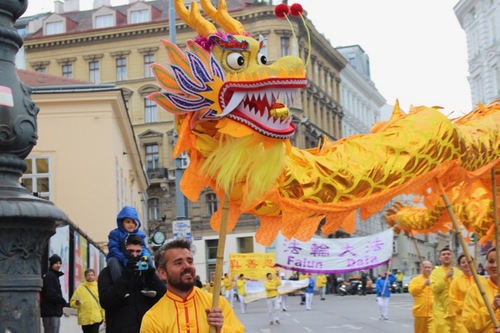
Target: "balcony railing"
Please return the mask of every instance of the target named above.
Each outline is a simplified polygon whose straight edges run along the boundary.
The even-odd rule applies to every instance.
[[[150,181],[151,180],[158,180],[166,178],[168,178],[168,169],[166,168],[158,168],[156,169],[151,169],[147,170],[147,175]]]

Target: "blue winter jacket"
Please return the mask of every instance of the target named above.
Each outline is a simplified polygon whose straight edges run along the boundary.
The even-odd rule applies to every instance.
[[[149,260],[151,256],[146,246],[145,241],[146,234],[140,229],[141,223],[139,219],[138,214],[135,208],[130,206],[124,206],[117,216],[117,227],[110,232],[108,236],[108,251],[107,259],[112,257],[117,258],[125,267],[128,261],[128,260],[125,254],[125,241],[127,236],[133,234],[140,236],[143,240],[141,256],[147,256]],[[122,221],[125,218],[131,218],[137,222],[137,227],[135,231],[131,233],[129,233],[123,228]]]
[[[307,288],[306,289],[306,293],[314,293],[315,284],[315,280],[313,278],[309,278],[309,284]]]
[[[377,297],[390,297],[391,293],[390,288],[392,284],[396,281],[396,277],[393,273],[388,276],[388,280],[386,284],[386,282],[387,276],[383,278],[378,278],[376,282],[376,287]],[[383,296],[382,294],[383,291]]]

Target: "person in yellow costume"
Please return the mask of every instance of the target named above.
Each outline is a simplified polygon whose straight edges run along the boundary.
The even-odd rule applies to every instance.
[[[245,302],[246,290],[245,283],[247,279],[244,276],[244,274],[240,274],[237,281],[236,280],[237,292],[238,298],[240,302],[241,313],[243,314],[246,313],[246,309],[247,305]]]
[[[155,256],[155,264],[158,276],[169,285],[167,293],[143,316],[140,333],[167,333],[190,332],[209,332],[211,326],[215,328],[216,333],[242,333],[246,330],[225,298],[219,298],[219,308],[212,309],[212,294],[203,291],[195,286],[196,270],[191,249],[191,242],[185,239],[177,239],[163,245],[157,252]]]
[[[436,331],[439,333],[447,333],[454,332],[455,328],[455,316],[449,305],[449,288],[452,280],[459,277],[462,273],[460,270],[452,267],[452,254],[449,247],[444,247],[440,252],[439,259],[442,265],[435,267],[430,276],[430,285],[434,296],[433,307],[433,319]]]
[[[421,274],[413,278],[410,282],[408,286],[409,293],[413,296],[414,300],[412,312],[414,319],[414,333],[435,333],[434,327],[432,307],[433,303],[433,294],[430,285],[430,275],[433,269],[433,264],[429,261],[423,261],[421,265]]]
[[[234,295],[234,288],[232,279],[229,277],[227,273],[225,273],[223,279],[222,277],[222,282],[225,291],[224,294],[226,298],[229,302],[231,306],[232,307],[233,307]]]
[[[278,287],[282,284],[281,279],[275,276],[271,273],[267,273],[266,278],[267,278],[264,284],[267,300],[267,304],[268,314],[270,322],[270,325],[276,324],[280,324],[279,318],[280,310]]]
[[[327,277],[323,274],[319,274],[316,278],[316,285],[319,291],[321,298],[321,300],[325,300],[326,290]]]
[[[458,266],[463,273],[461,276],[453,280],[450,285],[449,296],[449,302],[455,315],[456,319],[456,328],[455,333],[467,333],[467,330],[463,324],[462,317],[462,312],[464,304],[464,300],[467,292],[475,283],[475,281],[472,275],[472,272],[467,261],[465,254],[462,254],[458,257],[457,262]],[[486,280],[482,275],[478,275],[482,285],[487,284]]]
[[[476,333],[489,332],[500,333],[500,328],[495,328],[484,301],[482,297],[478,286],[475,283],[466,294],[462,314],[462,322],[466,329],[471,333]],[[498,268],[496,258],[496,248],[494,247],[488,250],[486,256],[486,264],[485,268],[489,276],[486,283],[482,284],[486,296],[494,311],[497,322],[500,322],[500,296],[497,283],[498,279]]]

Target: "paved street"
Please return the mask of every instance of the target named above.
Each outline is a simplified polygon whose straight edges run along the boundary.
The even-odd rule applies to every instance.
[[[407,293],[392,295],[389,305],[389,321],[378,321],[378,310],[375,295],[359,296],[347,296],[327,295],[325,301],[320,301],[320,296],[314,295],[312,311],[306,311],[304,305],[300,305],[300,296],[288,297],[287,312],[281,312],[281,325],[269,325],[265,300],[261,300],[248,304],[247,314],[240,314],[239,303],[234,302],[234,310],[246,328],[246,333],[273,333],[278,332],[295,333],[312,332],[316,333],[365,332],[376,333],[380,332],[391,333],[413,333],[413,318],[411,313],[412,297]]]

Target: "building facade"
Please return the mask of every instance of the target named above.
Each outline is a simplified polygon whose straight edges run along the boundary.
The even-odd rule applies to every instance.
[[[21,178],[23,185],[36,195],[53,202],[65,212],[73,224],[83,230],[96,244],[105,249],[109,230],[116,228],[116,213],[125,205],[131,205],[136,207],[142,220],[148,226],[145,213],[148,183],[140,158],[136,158],[139,153],[138,147],[120,88],[109,86],[88,84],[72,79],[67,79],[40,73],[20,70],[20,81],[32,87],[32,100],[40,109],[37,120],[39,137],[36,145],[26,159],[28,168]]]
[[[466,35],[469,70],[469,75],[468,79],[471,91],[472,103],[474,109],[477,103],[487,104],[500,97],[500,2],[495,0],[461,0],[454,7],[455,14],[460,24]]]

